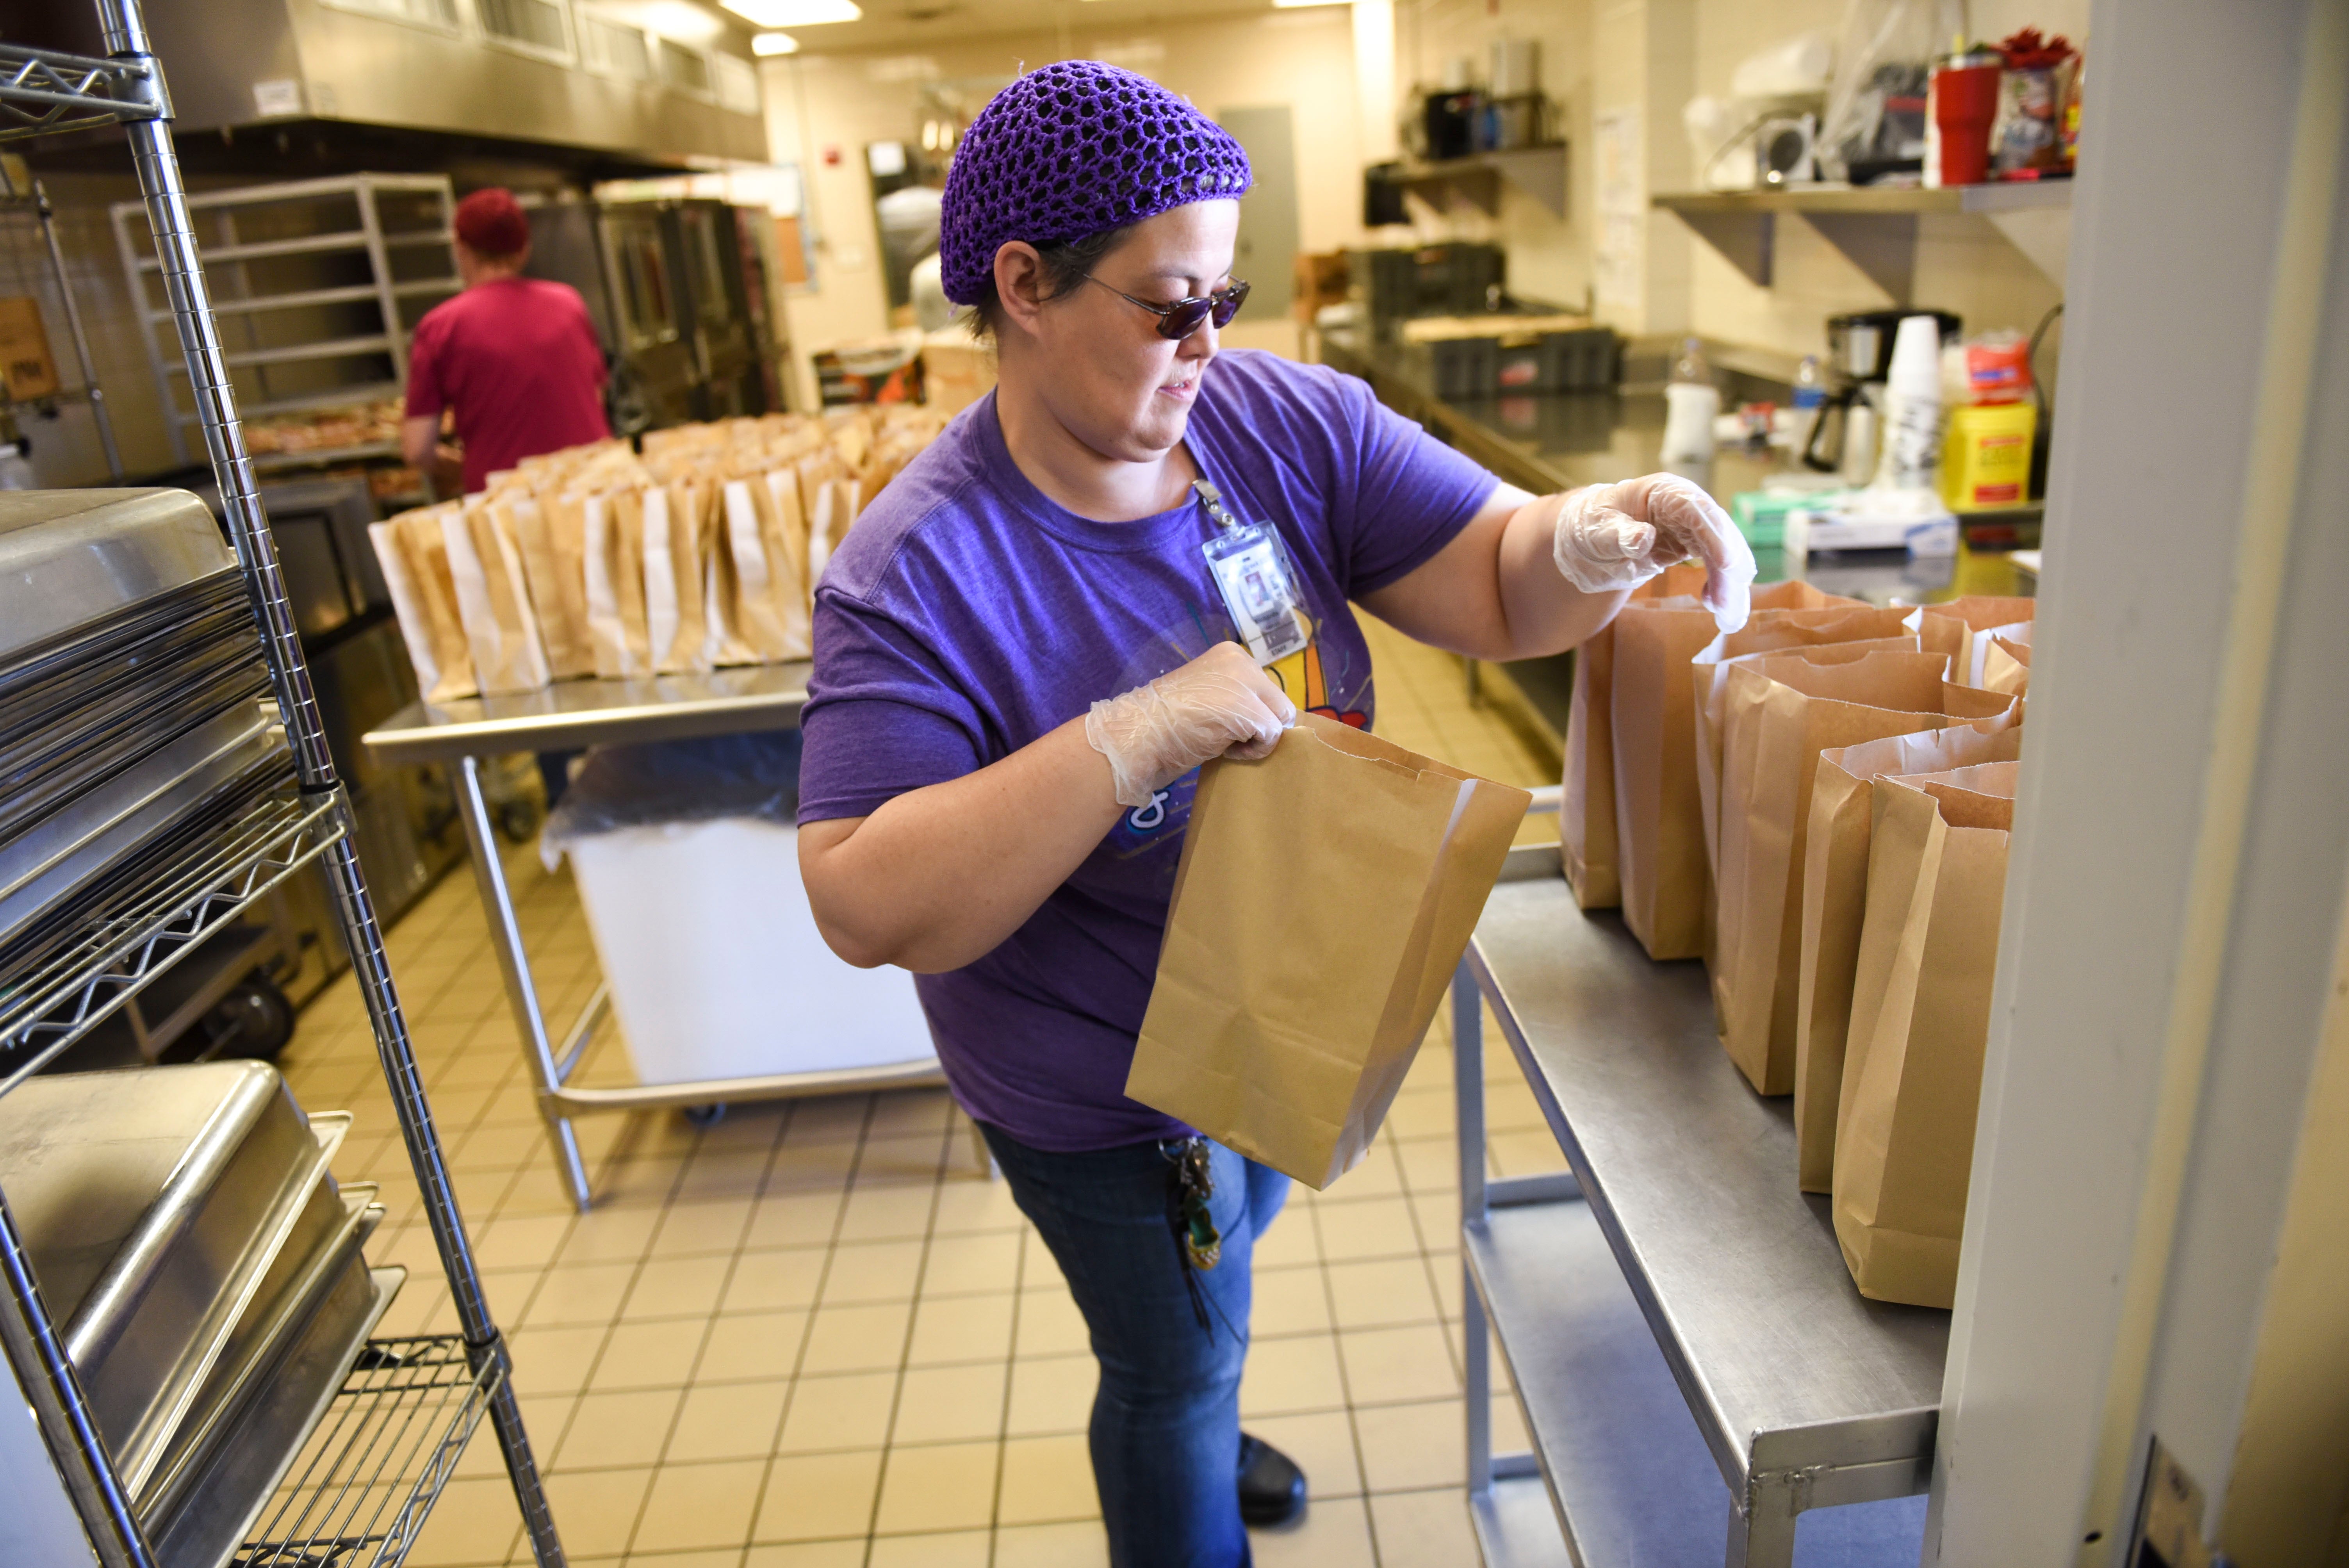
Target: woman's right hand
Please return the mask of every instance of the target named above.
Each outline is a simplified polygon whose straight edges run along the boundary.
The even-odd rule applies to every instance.
[[[1157,792],[1204,762],[1225,755],[1254,759],[1269,754],[1283,731],[1295,724],[1297,707],[1239,644],[1226,642],[1166,675],[1123,695],[1094,703],[1085,721],[1086,741],[1110,761],[1117,801],[1127,807],[1146,807]]]

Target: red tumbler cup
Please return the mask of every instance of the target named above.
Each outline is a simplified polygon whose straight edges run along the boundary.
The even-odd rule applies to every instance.
[[[1935,67],[1930,77],[1931,111],[1938,141],[1940,185],[1958,186],[1982,182],[1987,179],[1990,135],[1996,111],[2002,67],[1999,60],[1961,56]]]

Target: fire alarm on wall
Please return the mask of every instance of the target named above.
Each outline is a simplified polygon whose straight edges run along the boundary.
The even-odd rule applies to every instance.
[[[822,154],[822,162],[828,167],[838,166],[842,160],[842,150],[837,144],[824,146]]]

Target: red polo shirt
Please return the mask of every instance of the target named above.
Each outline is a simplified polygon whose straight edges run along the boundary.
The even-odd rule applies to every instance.
[[[413,331],[406,411],[410,418],[434,415],[453,407],[455,432],[464,446],[463,484],[468,493],[482,490],[488,473],[513,467],[521,459],[609,437],[601,395],[605,374],[602,354],[585,305],[575,290],[561,283],[512,276],[476,284],[428,312]]]

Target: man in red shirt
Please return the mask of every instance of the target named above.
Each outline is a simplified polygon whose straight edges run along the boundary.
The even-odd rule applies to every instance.
[[[456,206],[454,250],[464,290],[425,314],[413,333],[403,435],[404,456],[419,471],[428,471],[436,453],[443,409],[453,409],[454,432],[463,443],[463,490],[478,492],[490,473],[512,468],[522,459],[609,437],[603,406],[604,360],[591,320],[580,295],[567,284],[522,276],[531,248],[528,220],[509,190],[490,187],[470,194]]]

